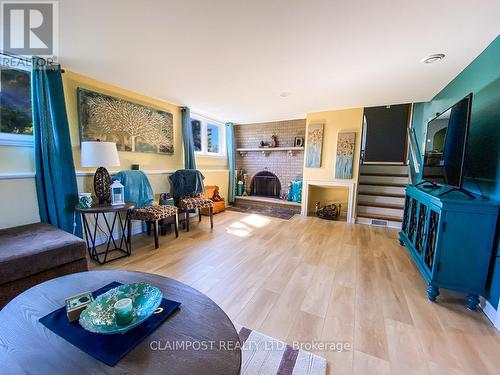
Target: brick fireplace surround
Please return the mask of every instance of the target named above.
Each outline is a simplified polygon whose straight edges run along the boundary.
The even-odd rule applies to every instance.
[[[297,151],[292,155],[284,151],[276,151],[270,152],[268,156],[263,155],[263,152],[247,152],[245,156],[241,156],[239,152],[236,152],[236,170],[245,170],[248,175],[248,182],[249,186],[254,175],[259,172],[264,171],[268,171],[274,173],[280,181],[281,185],[281,195],[286,195],[289,182],[297,178],[302,179],[303,175],[304,151]],[[293,147],[295,137],[305,137],[306,123],[306,119],[300,119],[296,120],[292,120],[251,124],[235,125],[235,134],[236,148],[258,148],[261,141],[267,142],[271,143],[271,136],[276,134],[279,147]]]

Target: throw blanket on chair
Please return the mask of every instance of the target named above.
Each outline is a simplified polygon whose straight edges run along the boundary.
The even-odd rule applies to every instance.
[[[154,194],[148,179],[144,172],[137,170],[131,170],[127,171],[121,171],[117,173],[113,180],[118,180],[124,187],[125,201],[136,202],[136,208],[152,205],[154,200]]]
[[[194,195],[192,194],[201,194],[205,191],[203,182],[204,178],[203,174],[199,171],[194,169],[184,169],[182,170],[177,170],[171,177],[173,192],[174,199],[176,204],[178,204],[179,198],[186,196],[189,197]]]

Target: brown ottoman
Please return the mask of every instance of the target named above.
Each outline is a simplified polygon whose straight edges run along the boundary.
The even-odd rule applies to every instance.
[[[46,223],[37,223],[0,230],[0,309],[4,306],[13,298],[27,289],[44,281],[67,274],[78,272],[87,271],[86,248],[85,242],[81,239]]]

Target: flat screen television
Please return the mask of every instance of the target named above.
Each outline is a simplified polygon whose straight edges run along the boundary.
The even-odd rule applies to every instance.
[[[423,180],[442,185],[447,185],[454,188],[461,189],[463,181],[465,154],[469,127],[472,98],[472,94],[470,94],[433,119],[428,122],[427,129],[422,177]]]

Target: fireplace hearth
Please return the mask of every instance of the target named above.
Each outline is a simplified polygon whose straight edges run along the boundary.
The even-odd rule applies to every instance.
[[[250,190],[249,195],[260,196],[265,197],[280,198],[281,186],[280,182],[277,176],[271,172],[267,171],[262,171],[255,174],[252,179],[250,186]]]

